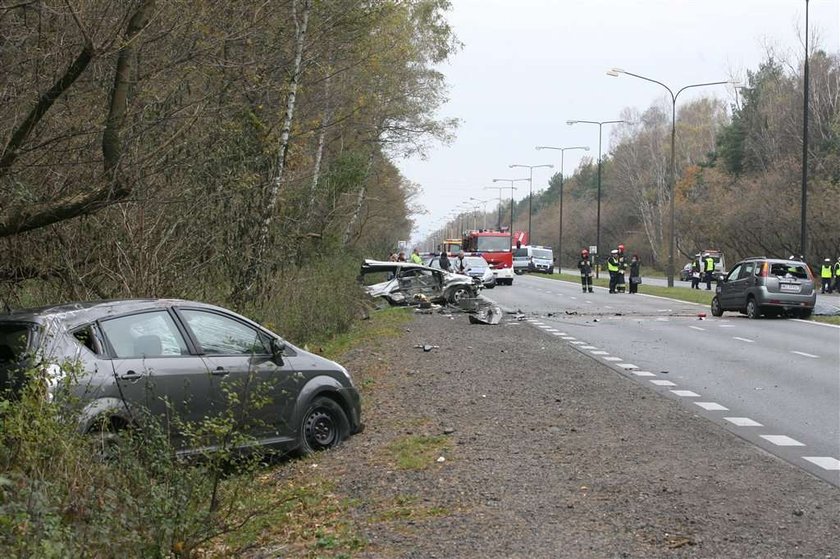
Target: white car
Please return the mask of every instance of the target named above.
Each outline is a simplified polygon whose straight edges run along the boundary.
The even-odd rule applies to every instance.
[[[480,280],[465,275],[446,272],[432,267],[405,262],[393,262],[370,260],[365,259],[361,268],[361,278],[385,275],[385,280],[365,286],[365,290],[373,297],[381,297],[393,305],[406,305],[412,303],[416,295],[422,295],[433,303],[449,303],[456,304],[464,299],[477,297],[482,287]]]

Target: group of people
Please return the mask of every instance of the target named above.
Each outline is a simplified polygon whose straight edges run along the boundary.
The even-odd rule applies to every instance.
[[[469,272],[470,268],[465,258],[465,253],[461,250],[454,259],[450,260],[446,251],[441,251],[438,260],[440,269],[449,272],[465,274]],[[410,262],[416,264],[423,264],[424,262],[419,250],[416,246],[409,257],[407,259],[404,251],[391,253],[388,260],[391,262]]]
[[[706,290],[711,290],[711,284],[714,278],[715,264],[714,259],[708,253],[704,253],[701,258],[697,258],[692,262],[691,269],[691,289],[700,289],[699,285],[701,280],[706,282]]]
[[[638,292],[638,286],[641,282],[640,267],[640,261],[638,255],[634,254],[628,263],[626,259],[624,245],[620,244],[617,249],[611,250],[610,256],[607,261],[607,267],[609,274],[609,293],[625,293],[625,274],[629,270],[629,293],[633,294]],[[583,292],[593,293],[592,282],[592,263],[588,249],[584,248],[581,252],[581,257],[578,264],[581,276],[581,283]]]
[[[840,257],[838,257],[836,262],[832,265],[830,258],[825,258],[820,270],[821,286],[821,294],[830,294],[836,291],[840,294]]]

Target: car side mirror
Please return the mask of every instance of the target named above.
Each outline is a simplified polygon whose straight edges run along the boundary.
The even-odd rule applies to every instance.
[[[271,343],[271,351],[273,360],[278,363],[281,363],[286,347],[286,343],[283,341],[276,338],[272,338]]]

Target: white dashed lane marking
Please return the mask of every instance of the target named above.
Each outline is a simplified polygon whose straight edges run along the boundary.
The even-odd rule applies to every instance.
[[[617,363],[617,367],[618,366],[626,370],[638,369],[639,368],[637,365],[629,363]]]
[[[832,457],[802,457],[806,460],[826,470],[840,471],[840,460]]]
[[[737,426],[742,427],[760,427],[764,425],[749,418],[743,417],[725,417],[724,419]]]
[[[658,386],[676,386],[676,384],[670,381],[666,380],[650,380],[651,383]]]
[[[819,358],[819,356],[808,353],[797,351],[791,351],[791,353],[792,353],[806,357],[811,358]]]
[[[569,336],[563,336],[562,339],[564,340],[571,341],[576,340],[576,338]]]
[[[703,328],[695,326],[689,326],[689,328],[700,331],[705,331],[705,328]]]
[[[610,354],[606,351],[600,350],[595,350],[590,352],[594,355],[608,355]]]
[[[607,356],[602,358],[608,361],[620,361],[623,359],[619,357],[609,356]]]
[[[639,371],[635,370],[631,372],[637,376],[644,377],[648,377],[655,376],[655,374],[651,372],[647,371]]]
[[[749,339],[740,337],[733,337],[733,339],[749,343],[754,343],[754,340]]]
[[[694,402],[695,404],[708,411],[728,411],[728,408],[720,404],[713,402]]]
[[[700,395],[692,391],[688,390],[671,390],[671,392],[678,396],[683,397],[688,397],[692,398],[696,397],[700,397]]]
[[[580,341],[572,341],[571,344],[575,345],[579,345],[586,344],[586,342]]]
[[[580,349],[588,349],[586,350],[598,349],[596,348],[598,347],[589,345],[585,345],[580,347],[582,348]]]
[[[721,328],[733,328],[734,326],[735,325],[727,324],[723,324],[718,326]]]
[[[760,435],[760,437],[775,445],[780,446],[805,446],[805,444],[798,441],[787,436],[783,435]]]

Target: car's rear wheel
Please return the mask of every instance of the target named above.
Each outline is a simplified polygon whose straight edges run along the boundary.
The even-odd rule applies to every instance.
[[[724,311],[720,305],[718,298],[714,297],[711,302],[711,311],[713,316],[717,317],[721,317]]]
[[[345,413],[338,403],[329,398],[321,396],[316,398],[311,402],[303,416],[299,428],[300,446],[297,454],[308,455],[316,452],[333,448],[341,443],[349,435],[349,422]]]
[[[747,317],[751,319],[756,319],[760,318],[761,314],[760,308],[755,299],[751,297],[747,302],[746,311]]]

